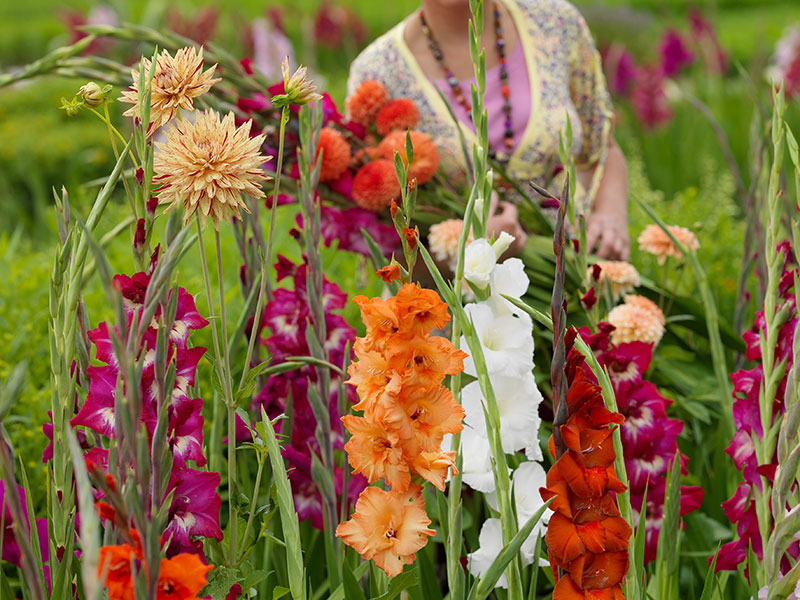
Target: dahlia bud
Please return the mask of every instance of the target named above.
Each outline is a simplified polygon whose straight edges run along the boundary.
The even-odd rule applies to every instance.
[[[93,108],[101,105],[105,99],[105,94],[103,89],[95,82],[90,82],[79,88],[78,96],[81,97],[86,105]]]
[[[307,68],[303,66],[299,67],[293,74],[289,75],[289,60],[287,55],[281,66],[284,82],[284,93],[273,97],[272,101],[275,106],[282,107],[288,104],[303,105],[314,101],[321,100],[322,96],[316,92],[316,85],[307,78]]]

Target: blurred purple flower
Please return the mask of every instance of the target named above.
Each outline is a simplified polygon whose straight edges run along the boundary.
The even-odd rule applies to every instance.
[[[675,30],[669,29],[662,38],[660,45],[661,68],[664,75],[671,78],[680,73],[684,68],[692,63],[694,59],[693,55],[686,45],[681,35]]]

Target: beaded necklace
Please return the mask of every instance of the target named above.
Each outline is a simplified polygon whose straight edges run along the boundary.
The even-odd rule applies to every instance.
[[[497,52],[499,57],[499,77],[503,102],[502,108],[505,119],[505,127],[504,138],[505,154],[500,154],[490,145],[488,151],[490,157],[502,164],[507,163],[514,144],[511,114],[510,90],[508,86],[508,75],[506,64],[505,44],[498,3],[493,1],[493,10]],[[445,62],[443,54],[421,10],[419,14],[423,32],[426,36],[433,55],[444,71],[446,79],[456,100],[466,112],[470,120],[472,121],[471,106],[464,96],[458,80]]]

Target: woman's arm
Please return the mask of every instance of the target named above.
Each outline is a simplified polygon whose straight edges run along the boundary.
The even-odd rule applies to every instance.
[[[587,249],[602,258],[613,260],[629,260],[629,241],[627,216],[628,192],[627,169],[624,155],[613,137],[609,136],[608,148],[602,176],[595,197],[593,207],[587,222]],[[590,188],[592,177],[597,167],[590,169],[577,171],[577,175],[586,189]]]

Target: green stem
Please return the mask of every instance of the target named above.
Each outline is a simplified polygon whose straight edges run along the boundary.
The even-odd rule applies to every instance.
[[[267,247],[265,263],[268,270],[271,262],[272,249],[277,211],[277,207],[283,163],[285,128],[290,116],[288,103],[282,109],[280,120],[279,133],[279,142],[275,181],[275,185],[273,190],[272,201],[270,212],[270,224],[267,242]],[[272,292],[268,290],[270,297]]]
[[[229,559],[232,565],[236,563],[237,555],[237,543],[238,511],[235,497],[237,493],[236,484],[236,458],[235,415],[236,405],[233,395],[232,389],[230,357],[227,341],[227,325],[224,292],[224,281],[222,259],[222,254],[219,230],[215,228],[215,241],[216,251],[222,340],[223,364],[221,381],[225,395],[225,401],[227,409],[228,441],[228,477],[229,499],[229,530],[230,534],[229,549]]]
[[[209,314],[209,320],[211,324],[212,340],[214,348],[216,373],[224,394],[224,402],[227,408],[228,424],[228,473],[230,534],[229,545],[229,559],[231,564],[235,564],[236,552],[236,512],[234,496],[235,466],[235,411],[230,390],[230,383],[227,347],[226,343],[224,355],[221,351],[217,328],[214,318],[214,304],[209,275],[208,265],[204,247],[202,227],[198,216],[196,220],[198,235],[198,240]],[[219,245],[219,234],[217,230],[215,238],[217,247],[217,260],[221,307],[221,316],[223,335],[225,335],[224,284],[222,277],[221,259]]]
[[[244,550],[244,546],[252,526],[254,517],[260,488],[260,484],[264,465],[266,461],[266,454],[265,454],[259,450],[258,463],[258,468],[255,482],[252,494],[252,498],[247,523],[242,538],[242,548],[238,549],[240,554]]]

